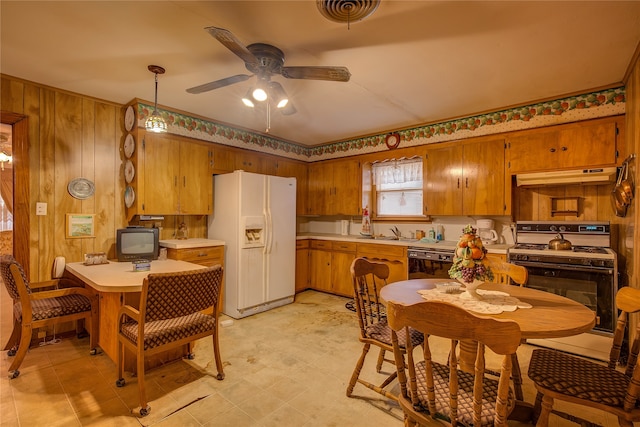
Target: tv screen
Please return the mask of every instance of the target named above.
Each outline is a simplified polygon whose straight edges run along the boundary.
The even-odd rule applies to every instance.
[[[132,228],[117,229],[116,248],[116,253],[118,261],[153,260],[157,259],[159,247],[159,230],[156,228],[130,227]]]

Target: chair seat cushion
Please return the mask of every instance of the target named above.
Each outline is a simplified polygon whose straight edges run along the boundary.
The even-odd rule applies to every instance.
[[[384,343],[390,346],[392,345],[391,330],[386,321],[381,321],[381,322],[370,325],[366,327],[365,332],[367,337]],[[424,341],[424,337],[422,333],[410,327],[410,335],[413,346],[419,345]],[[405,329],[403,328],[397,332],[399,344],[401,348],[406,348],[407,339]]]
[[[473,402],[474,374],[458,370],[458,379],[457,416],[458,422],[464,425],[473,425]],[[451,411],[449,403],[450,396],[449,387],[449,366],[433,362],[433,370],[436,412],[450,419]],[[498,392],[498,380],[485,377],[483,381],[483,394],[481,420],[481,426],[493,426],[494,422],[496,401]],[[416,364],[418,398],[424,408],[428,408],[427,386],[426,379],[425,361],[421,361]],[[507,401],[507,414],[511,413],[515,405],[516,399],[512,388],[510,386]]]
[[[84,312],[91,311],[91,301],[83,295],[72,294],[57,297],[41,299],[32,301],[32,318],[34,321],[47,319],[69,315]],[[22,307],[19,302],[14,305],[14,313],[17,319],[22,320]]]
[[[199,313],[195,313],[181,317],[163,320],[152,321],[145,324],[144,345],[144,350],[146,350],[199,334],[215,330],[216,326],[216,319],[212,316]],[[134,321],[130,321],[122,324],[121,329],[121,334],[134,343],[138,342],[138,323]]]
[[[528,371],[528,375],[534,383],[552,391],[578,398],[610,406],[623,407],[625,395],[629,382],[628,378],[621,372],[603,365],[556,351],[539,349],[533,351]]]

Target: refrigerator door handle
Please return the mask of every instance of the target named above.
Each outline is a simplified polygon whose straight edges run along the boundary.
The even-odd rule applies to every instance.
[[[264,250],[264,254],[271,253],[272,248],[273,236],[273,227],[271,211],[268,207],[265,212],[266,222],[265,229],[266,227],[266,240]]]

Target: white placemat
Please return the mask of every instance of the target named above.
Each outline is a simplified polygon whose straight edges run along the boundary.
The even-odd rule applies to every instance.
[[[484,298],[481,300],[473,299],[468,293],[462,290],[456,293],[445,293],[437,289],[431,289],[427,290],[419,290],[418,293],[426,300],[447,302],[476,313],[485,314],[499,314],[506,311],[510,312],[520,308],[521,309],[531,308],[532,305],[521,301],[504,292],[478,289],[477,292]]]

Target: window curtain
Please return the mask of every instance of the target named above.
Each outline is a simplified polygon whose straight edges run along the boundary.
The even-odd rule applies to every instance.
[[[373,164],[374,183],[378,186],[385,184],[401,184],[403,183],[422,180],[423,167],[421,158],[409,158],[411,159],[386,160],[382,162]]]

